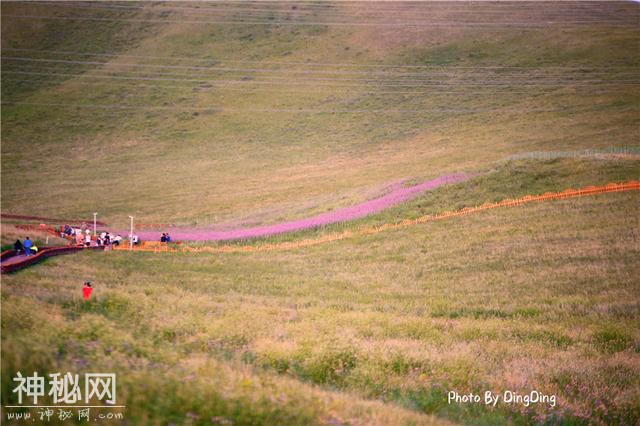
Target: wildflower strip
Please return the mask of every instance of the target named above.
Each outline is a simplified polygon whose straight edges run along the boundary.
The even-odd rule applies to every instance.
[[[377,226],[364,227],[354,231],[346,231],[319,237],[287,242],[240,246],[234,245],[225,245],[213,247],[175,247],[160,243],[152,242],[131,248],[127,245],[121,245],[113,250],[127,250],[153,252],[214,253],[238,253],[296,249],[350,238],[354,236],[369,235],[391,230],[475,213],[486,210],[503,207],[512,207],[534,202],[571,198],[614,192],[639,191],[640,187],[640,181],[630,181],[625,183],[611,183],[600,186],[591,186],[580,189],[570,189],[560,192],[550,192],[540,195],[529,195],[516,199],[508,199],[495,203],[487,203],[474,207],[467,207],[460,210],[445,212],[435,215],[427,215],[414,219],[406,219],[396,223],[389,223]]]

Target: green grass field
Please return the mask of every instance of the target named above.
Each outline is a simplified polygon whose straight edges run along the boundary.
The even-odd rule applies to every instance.
[[[636,210],[640,199],[634,194],[612,194],[488,212],[472,216],[291,252],[274,252],[258,254],[200,255],[97,253],[52,259],[40,266],[3,278],[3,374],[6,379],[17,371],[85,371],[98,366],[118,373],[126,418],[135,423],[185,422],[193,412],[204,425],[214,414],[238,423],[327,422],[334,415],[339,423],[426,423],[432,420],[423,413],[468,423],[528,423],[547,419],[552,422],[632,423],[638,418],[639,376],[637,216],[631,219],[620,211]],[[558,396],[558,408],[505,406],[497,410],[446,404],[446,391],[512,390],[523,394],[533,389]],[[96,280],[96,298],[90,303],[82,303],[79,283],[84,279]],[[8,393],[9,380],[4,380],[3,395]]]
[[[4,105],[2,110],[3,195],[3,210],[12,213],[78,215],[98,211],[107,223],[124,226],[130,213],[148,223],[171,223],[200,226],[221,223],[265,223],[298,217],[363,200],[387,183],[403,178],[425,179],[457,171],[475,171],[515,153],[638,145],[638,87],[628,83],[638,68],[638,25],[606,27],[560,25],[544,29],[478,28],[419,28],[387,38],[398,29],[384,29],[382,35],[369,27],[231,25],[205,25],[29,20],[5,17],[3,21],[3,47],[61,52],[110,52],[129,56],[102,57],[4,50],[3,56],[82,62],[70,64],[3,60],[2,102],[62,103],[68,106]],[[47,16],[88,15],[88,11],[9,3],[2,6],[5,14]],[[283,66],[272,62],[423,66],[417,69],[295,65]],[[132,68],[118,64],[220,67],[244,71]],[[97,10],[91,16],[134,16],[148,17],[144,12]],[[143,108],[126,110],[72,107],[67,105],[125,105]],[[173,81],[187,74],[206,75],[209,83]],[[188,57],[196,60],[168,61],[139,56]],[[621,4],[626,14],[637,12],[636,6]],[[570,11],[555,17],[561,21],[571,19]],[[507,10],[516,19],[522,14],[512,7]],[[223,111],[197,111],[209,107],[221,107]],[[166,80],[129,80],[125,78],[162,78]],[[109,75],[117,79],[94,78],[90,75]],[[492,70],[495,65],[517,67]]]
[[[233,227],[269,224],[307,217],[374,198],[399,179],[414,183],[459,171],[474,175],[463,183],[445,186],[370,217],[317,229],[234,244],[292,241],[533,194],[640,179],[639,6],[631,2],[575,2],[478,3],[472,2],[136,3],[54,4],[2,2],[1,151],[2,213],[90,219],[92,211],[116,230],[125,228],[130,214],[140,223],[167,223],[191,227]],[[125,424],[413,425],[424,424],[636,424],[640,419],[640,195],[636,190],[506,208],[293,250],[219,254],[91,252],[53,258],[2,279],[2,417],[7,424],[24,424],[8,418],[16,373],[115,372]],[[448,404],[448,391],[556,395],[558,404]],[[24,235],[14,221],[2,221],[2,248]],[[81,288],[83,280],[95,281],[94,299],[84,303]],[[42,246],[46,234],[30,234]]]

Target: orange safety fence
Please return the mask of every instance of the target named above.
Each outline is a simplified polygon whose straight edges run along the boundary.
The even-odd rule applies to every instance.
[[[550,192],[540,195],[529,195],[513,200],[508,199],[494,203],[487,203],[474,207],[468,207],[455,211],[449,211],[434,215],[427,215],[414,219],[406,219],[399,222],[380,225],[363,227],[354,231],[346,231],[314,238],[295,241],[257,245],[226,245],[211,247],[180,247],[159,242],[145,242],[133,247],[132,251],[185,253],[222,253],[255,252],[292,249],[300,248],[344,239],[359,235],[369,235],[393,229],[397,229],[419,224],[470,214],[494,208],[517,206],[533,202],[578,197],[606,193],[640,190],[640,181],[630,181],[625,183],[611,183],[600,186],[591,186],[580,189],[570,189],[560,192]],[[114,250],[130,250],[130,245],[124,244],[114,248]]]
[[[33,224],[18,224],[14,226],[18,229],[31,232],[44,232],[56,236],[60,236],[61,231],[60,227],[57,227],[44,224],[37,225]]]

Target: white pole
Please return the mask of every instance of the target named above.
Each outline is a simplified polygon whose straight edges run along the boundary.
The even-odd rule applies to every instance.
[[[93,213],[94,219],[94,230],[93,234],[94,236],[98,235],[96,233],[96,222],[97,212],[95,212]]]
[[[129,216],[130,220],[130,233],[129,237],[130,243],[130,250],[132,250],[133,244],[132,238],[133,236],[133,222],[134,218],[133,216]]]

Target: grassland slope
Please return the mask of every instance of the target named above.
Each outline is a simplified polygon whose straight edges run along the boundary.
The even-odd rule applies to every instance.
[[[126,225],[129,213],[147,223],[171,223],[197,227],[229,222],[257,226],[319,214],[377,197],[386,186],[401,179],[427,180],[446,173],[472,172],[504,157],[529,151],[578,149],[638,145],[638,5],[624,2],[552,3],[444,3],[301,3],[213,3],[59,4],[10,2],[2,4],[2,210],[10,213],[76,217],[95,211],[109,224]]]

